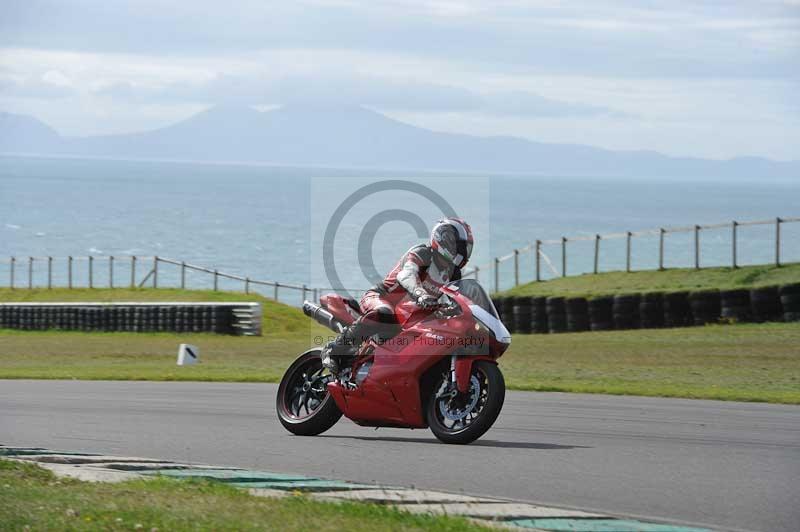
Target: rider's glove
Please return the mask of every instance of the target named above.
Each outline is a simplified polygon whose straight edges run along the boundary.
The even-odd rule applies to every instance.
[[[434,307],[437,304],[438,300],[436,297],[430,294],[422,288],[419,288],[414,291],[415,303],[421,308],[425,309]]]

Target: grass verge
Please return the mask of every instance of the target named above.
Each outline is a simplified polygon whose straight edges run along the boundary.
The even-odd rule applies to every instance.
[[[486,529],[460,518],[414,515],[390,508],[368,504],[319,502],[300,496],[276,499],[251,496],[243,490],[207,481],[160,479],[129,481],[115,484],[93,483],[56,477],[50,472],[35,465],[0,459],[0,525],[7,530],[177,530],[318,530],[323,531],[356,530],[394,531],[437,530],[449,531]]]
[[[510,389],[622,394],[771,402],[800,404],[800,323],[771,323],[766,324],[712,325],[704,327],[542,335],[515,335],[510,349],[499,361]],[[294,357],[315,343],[313,338],[322,331],[308,328],[306,333],[299,332],[251,337],[237,337],[208,334],[136,333],[91,333],[67,331],[28,331],[0,330],[0,378],[228,381],[277,382]],[[175,364],[177,347],[180,342],[193,343],[201,348],[201,364],[179,368]]]
[[[800,404],[800,323],[717,325],[703,327],[545,335],[514,335],[512,346],[500,362],[510,389],[682,397]],[[0,289],[0,301],[259,301],[264,307],[263,337],[240,337],[204,334],[0,330],[0,378],[187,381],[277,382],[297,354],[328,339],[332,333],[305,317],[300,311],[253,294],[165,289],[52,289],[16,290]],[[749,282],[770,284],[789,281],[800,272],[800,264],[777,269],[769,267],[742,268],[731,274],[724,269],[692,271],[696,283],[719,283],[729,275],[741,276]],[[180,368],[174,364],[178,345],[182,341],[200,346],[202,364]],[[680,275],[679,269],[662,272],[641,272],[577,277],[537,284],[575,283],[574,289],[587,278],[642,275],[641,279]],[[629,292],[654,282],[633,283],[629,280],[624,283]],[[607,281],[600,289],[609,289],[616,281]]]
[[[510,388],[522,390],[558,391],[694,398],[800,404],[800,323],[772,323],[766,324],[715,325],[692,328],[621,331],[544,335],[515,335],[510,353],[502,358],[500,363]]]
[[[768,265],[748,266],[737,268],[669,269],[662,271],[612,272],[593,274],[587,274],[525,284],[505,292],[501,295],[532,296],[556,296],[589,297],[627,293],[662,291],[668,292],[710,289],[726,289],[776,285],[800,282],[800,262],[777,267]]]

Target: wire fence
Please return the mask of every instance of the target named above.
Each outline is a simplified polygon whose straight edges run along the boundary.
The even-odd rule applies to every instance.
[[[785,235],[787,225],[800,222],[800,217],[780,217],[769,220],[737,221],[713,224],[700,224],[604,234],[586,235],[534,241],[503,256],[495,257],[491,263],[469,269],[464,275],[489,283],[494,293],[532,281],[541,281],[558,277],[606,271],[634,271],[683,267],[699,269],[706,267],[729,266],[735,268],[747,264],[764,264],[800,261],[800,231]],[[749,228],[760,226],[768,230],[769,234],[742,233]],[[788,243],[793,244],[787,254]]]
[[[308,298],[318,299],[322,291],[336,291],[329,287],[310,287],[304,284],[289,283],[253,278],[221,271],[161,256],[70,256],[66,257],[38,256],[11,257],[0,264],[8,270],[2,275],[8,288],[43,288],[64,287],[69,289],[86,288],[168,288],[242,291],[247,294],[256,293],[283,303],[299,306]]]
[[[535,241],[481,267],[476,266],[463,274],[487,283],[495,293],[526,282],[604,271],[633,271],[687,267],[695,268],[773,263],[778,266],[785,262],[800,261],[800,230],[785,236],[786,225],[800,222],[800,216],[766,220],[683,226]],[[251,278],[160,256],[27,256],[0,260],[0,286],[6,281],[9,288],[140,288],[144,287],[243,291],[247,293],[257,293],[280,302],[298,306],[309,297],[316,301],[323,292],[345,291],[351,294],[362,294],[366,289],[320,287]],[[747,228],[760,226],[770,234],[741,234]],[[548,247],[557,249],[552,258],[544,250]],[[728,260],[718,260],[725,248]],[[715,259],[707,260],[706,253]]]

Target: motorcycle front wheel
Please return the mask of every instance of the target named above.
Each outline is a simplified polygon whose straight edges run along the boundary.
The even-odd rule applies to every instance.
[[[295,435],[312,436],[320,434],[331,428],[341,418],[342,413],[327,390],[327,383],[330,379],[330,374],[323,368],[320,357],[321,349],[317,348],[302,353],[287,370],[280,383],[276,400],[276,406],[278,417],[283,427]]]
[[[439,398],[433,397],[427,403],[427,418],[430,429],[441,442],[452,444],[468,444],[479,438],[489,430],[498,417],[504,403],[505,391],[504,377],[496,364],[481,359],[473,363],[469,389],[465,394],[445,395]],[[444,375],[433,390],[441,390],[443,382],[448,376]]]

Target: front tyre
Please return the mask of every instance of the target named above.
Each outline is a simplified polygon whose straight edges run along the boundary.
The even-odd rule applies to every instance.
[[[276,406],[278,417],[283,427],[295,435],[312,436],[320,434],[328,430],[341,418],[342,413],[327,390],[327,384],[331,379],[330,374],[323,368],[320,357],[321,349],[317,348],[308,351],[299,356],[287,370],[280,383],[276,400]]]
[[[452,444],[468,444],[476,440],[489,430],[498,417],[504,403],[505,391],[504,377],[496,364],[483,360],[473,362],[469,390],[465,393],[446,394],[439,398],[433,397],[427,403],[427,420],[433,434],[442,442]],[[444,380],[449,377],[445,374],[433,390],[441,390]]]

